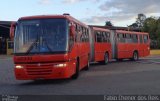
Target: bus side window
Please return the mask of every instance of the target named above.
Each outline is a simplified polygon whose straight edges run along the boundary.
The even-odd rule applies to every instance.
[[[143,43],[143,36],[141,35],[139,35],[139,39],[140,43]]]
[[[110,41],[110,33],[109,32],[105,32],[106,40],[105,42],[109,43]]]
[[[89,30],[87,28],[87,42],[89,42]]]
[[[119,32],[118,37],[118,41],[122,43],[125,43],[125,34],[120,34]]]
[[[136,34],[134,34],[132,35],[133,41],[133,43],[138,43],[138,38]]]
[[[148,39],[148,35],[144,35],[144,43],[148,43],[149,37]]]
[[[76,32],[78,32],[78,25],[76,23]]]
[[[89,42],[89,37],[88,30],[87,27],[85,31],[86,35],[86,42]]]
[[[102,42],[101,38],[102,40],[101,36],[101,32],[97,32],[96,34],[96,38],[98,39],[96,39],[98,43]]]
[[[69,49],[71,50],[74,44],[74,38],[75,37],[71,36],[69,38]],[[75,30],[76,30],[76,29],[75,28]]]
[[[76,29],[75,27],[76,31],[75,38],[75,42],[78,42],[78,25],[76,23]]]
[[[107,37],[105,32],[102,32],[102,40],[103,42],[107,42]]]
[[[95,30],[94,33],[95,42],[97,42],[97,32]]]
[[[86,38],[85,36],[85,42],[89,42],[88,41],[87,29],[85,27],[85,34]]]
[[[83,42],[83,29],[80,25],[79,29],[80,27],[79,31],[80,35],[80,42]]]

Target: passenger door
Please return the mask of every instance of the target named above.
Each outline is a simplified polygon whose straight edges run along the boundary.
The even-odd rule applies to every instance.
[[[149,36],[147,35],[143,35],[144,43],[144,56],[148,56],[150,53],[150,49]]]

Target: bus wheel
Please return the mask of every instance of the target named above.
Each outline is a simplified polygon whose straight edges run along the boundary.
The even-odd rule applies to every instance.
[[[133,54],[132,60],[134,61],[138,61],[139,59],[138,51],[137,53],[136,50]]]
[[[104,58],[104,65],[107,65],[109,62],[109,57],[108,53],[105,53]]]
[[[72,77],[72,79],[77,79],[79,76],[79,62],[77,60],[76,65],[76,69],[75,73]]]

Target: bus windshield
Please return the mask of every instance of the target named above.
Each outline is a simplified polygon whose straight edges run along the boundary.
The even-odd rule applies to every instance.
[[[20,20],[17,25],[16,31],[15,32],[15,36],[14,53],[17,54],[24,53],[28,54],[52,53],[59,53],[68,51],[68,41],[67,43],[68,37],[68,21],[65,19],[38,19],[34,20]]]

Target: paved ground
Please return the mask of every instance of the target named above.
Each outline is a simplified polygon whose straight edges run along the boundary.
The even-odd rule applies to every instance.
[[[138,94],[144,94],[142,95],[149,94],[160,94],[160,66],[159,62],[156,61],[159,60],[157,56],[151,56],[153,57],[144,58],[137,62],[128,61],[118,62],[112,62],[108,65],[107,66],[96,64],[95,64],[91,66],[89,71],[82,71],[78,80],[57,80],[41,81],[37,82],[29,81],[19,81],[15,80],[13,70],[13,65],[12,58],[10,57],[6,57],[0,58],[0,94],[21,95],[75,95],[100,95],[100,94],[104,95],[108,94],[110,95],[112,94],[117,95],[121,94],[124,95],[133,94],[131,95]]]

